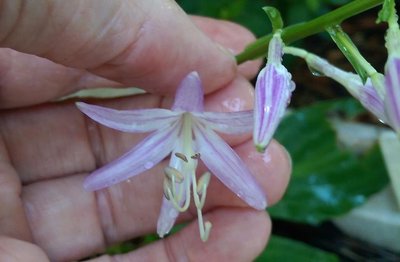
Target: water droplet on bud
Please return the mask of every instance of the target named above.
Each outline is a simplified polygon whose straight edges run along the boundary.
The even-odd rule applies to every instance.
[[[154,163],[150,161],[149,161],[145,163],[144,166],[145,169],[151,169],[154,165]]]
[[[324,73],[320,71],[313,67],[309,66],[308,67],[309,69],[312,74],[313,75],[317,77],[320,77],[325,75]]]

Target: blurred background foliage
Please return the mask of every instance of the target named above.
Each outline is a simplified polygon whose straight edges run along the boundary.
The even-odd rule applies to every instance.
[[[278,8],[286,25],[289,25],[306,21],[316,17],[350,1],[351,0],[264,0],[220,0],[216,1],[212,0],[178,0],[179,5],[188,13],[217,18],[236,22],[246,27],[258,36],[265,35],[271,31],[270,23],[265,13],[261,8],[268,5]]]

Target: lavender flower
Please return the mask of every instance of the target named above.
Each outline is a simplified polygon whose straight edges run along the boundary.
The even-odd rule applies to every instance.
[[[386,93],[384,101],[385,110],[390,124],[394,130],[398,133],[400,133],[400,31],[398,23],[398,17],[394,9],[393,12],[388,22],[389,26],[386,37],[386,46],[388,50],[388,59],[385,66],[385,89]],[[394,7],[394,1],[393,3],[393,9]]]
[[[363,106],[383,122],[387,122],[387,118],[384,106],[384,95],[377,91],[370,78],[369,77],[364,85],[359,75],[349,72],[340,69],[331,64],[326,60],[316,55],[295,47],[285,47],[285,52],[305,59],[310,69],[330,78],[336,81],[345,87],[351,95],[360,101]],[[382,83],[380,86],[383,85],[383,75],[377,73],[374,75],[375,79],[375,83]],[[383,88],[377,90],[383,90]]]
[[[203,222],[202,210],[211,173],[207,172],[196,181],[196,169],[198,160],[202,160],[211,172],[232,191],[250,206],[256,209],[263,209],[267,206],[265,194],[246,166],[236,153],[213,130],[230,134],[249,133],[253,119],[251,111],[247,111],[227,113],[203,112],[203,91],[199,76],[195,71],[185,77],[178,88],[172,110],[160,109],[145,109],[121,111],[83,103],[77,103],[78,108],[89,117],[98,122],[111,128],[127,132],[145,132],[154,131],[149,136],[120,158],[97,170],[88,176],[84,182],[85,190],[99,190],[133,177],[151,168],[171,154],[169,165],[164,170],[164,195],[160,215],[157,226],[157,232],[162,237],[170,231],[179,213],[185,211],[189,207],[191,193],[197,209],[200,234],[202,241],[207,240],[211,226],[209,221]]]
[[[384,102],[385,108],[386,113],[390,124],[394,130],[398,133],[400,133],[400,57],[389,57],[385,69],[385,82],[386,94]]]
[[[260,72],[257,79],[255,90],[254,124],[253,135],[254,144],[259,152],[263,152],[269,143],[278,125],[284,114],[286,108],[290,100],[291,94],[296,86],[291,80],[291,75],[282,64],[283,48],[284,45],[281,39],[279,30],[274,35],[269,44],[268,56],[268,60],[266,65]]]

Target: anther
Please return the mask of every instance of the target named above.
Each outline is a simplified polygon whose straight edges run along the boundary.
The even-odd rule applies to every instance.
[[[192,159],[196,159],[196,160],[200,159],[200,153],[197,153],[191,156]]]
[[[184,177],[179,170],[176,169],[172,167],[168,166],[164,168],[164,173],[168,179],[177,183],[179,183],[183,182]]]
[[[203,242],[206,242],[208,240],[212,226],[211,222],[207,221],[204,224],[204,231],[199,234],[202,236],[200,236]]]
[[[169,181],[166,179],[164,179],[163,187],[163,191],[164,195],[167,200],[171,200],[170,199],[168,191],[170,191],[170,187],[171,185],[170,181]]]
[[[187,157],[183,154],[178,152],[174,154],[176,155],[175,156],[179,158],[185,162],[187,163],[188,161]]]
[[[210,181],[211,175],[209,172],[205,172],[200,178],[198,181],[197,188],[197,192],[198,194],[202,194],[205,189],[207,188]]]

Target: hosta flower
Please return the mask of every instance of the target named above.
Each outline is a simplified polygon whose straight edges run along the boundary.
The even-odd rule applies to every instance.
[[[90,174],[83,183],[86,190],[99,190],[133,177],[151,168],[163,160],[166,156],[171,155],[169,165],[164,168],[164,195],[157,227],[158,234],[162,237],[170,231],[179,213],[187,210],[192,195],[197,210],[200,234],[204,242],[208,237],[211,226],[209,221],[203,222],[202,210],[205,200],[207,187],[210,180],[210,173],[206,172],[197,181],[196,176],[196,168],[199,160],[203,161],[209,170],[213,174],[232,191],[249,205],[257,209],[264,209],[267,205],[265,194],[246,166],[236,153],[214,131],[231,134],[237,134],[251,131],[252,111],[235,112],[229,113],[203,112],[203,91],[199,77],[196,72],[192,72],[184,78],[177,90],[174,103],[171,110],[163,109],[144,109],[121,111],[83,103],[77,103],[78,108],[92,119],[108,127],[126,132],[152,132],[149,136],[124,155]]]
[[[374,87],[370,78],[369,77],[364,85],[362,79],[356,74],[342,70],[329,63],[328,61],[318,56],[300,49],[294,48],[287,48],[286,50],[291,53],[299,55],[305,59],[309,67],[323,75],[328,77],[336,81],[345,87],[351,95],[360,101],[363,106],[383,122],[387,122],[387,119],[384,107],[384,99],[383,95],[379,94]],[[383,76],[377,73],[376,77],[383,81]]]
[[[385,90],[386,92],[384,101],[385,107],[386,112],[388,120],[393,129],[398,133],[400,133],[400,31],[398,23],[398,18],[395,11],[394,11],[391,18],[389,20],[389,26],[386,37],[386,46],[388,50],[388,59],[385,66]]]
[[[284,45],[281,39],[279,32],[276,32],[270,42],[266,66],[261,70],[258,76],[255,89],[254,125],[253,136],[254,143],[258,151],[263,152],[269,143],[286,110],[287,106],[290,101],[291,94],[295,88],[295,84],[291,80],[291,75],[282,64],[283,48]]]
[[[387,116],[389,122],[393,129],[398,133],[400,133],[400,57],[389,57],[388,61],[385,68],[385,85],[386,93],[384,103]]]

